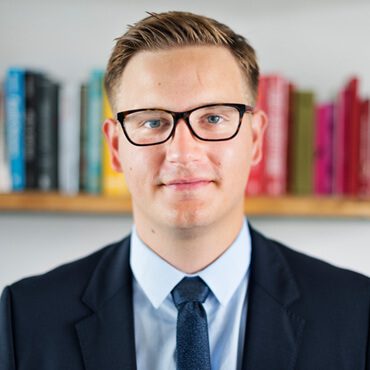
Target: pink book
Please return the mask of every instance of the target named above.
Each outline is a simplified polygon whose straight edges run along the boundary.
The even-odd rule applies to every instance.
[[[361,103],[359,95],[359,79],[353,76],[349,81],[346,87],[348,92],[348,114],[349,114],[346,131],[348,139],[347,140],[349,148],[348,154],[346,156],[347,162],[347,171],[345,181],[345,193],[354,196],[358,195],[359,191],[360,154],[360,105]]]
[[[266,134],[265,159],[265,190],[267,195],[274,196],[279,196],[287,193],[287,175],[288,135],[289,92],[289,84],[287,80],[278,75],[271,75],[268,80],[268,90],[267,99],[269,118],[269,122]]]
[[[334,113],[335,107],[333,103],[329,103],[325,104],[321,104],[316,107],[315,145],[314,172],[314,193],[318,195],[326,195],[332,193],[333,169],[333,135]]]
[[[335,113],[335,117],[333,135],[334,139],[333,146],[333,193],[340,195],[344,195],[345,185],[345,174],[345,168],[346,130],[346,122],[348,114],[346,112],[346,91],[347,90],[343,89],[339,92],[338,96]]]
[[[360,138],[359,129],[359,108],[358,85],[358,78],[352,77],[344,88],[340,91],[338,99],[334,135],[335,139],[334,154],[334,192],[343,195],[357,195],[359,190],[358,180],[359,172],[359,142]]]
[[[264,143],[262,153],[262,157],[259,163],[253,166],[250,171],[249,178],[246,188],[245,194],[248,196],[256,196],[264,194],[264,171],[266,154],[265,151],[265,141]],[[261,109],[268,115],[268,109],[266,100],[267,92],[267,79],[265,76],[261,76],[259,81],[259,85],[258,94],[256,105],[256,109]]]
[[[370,197],[370,98],[361,103],[361,109],[360,132],[360,164],[359,187],[359,192],[361,196],[366,197]]]

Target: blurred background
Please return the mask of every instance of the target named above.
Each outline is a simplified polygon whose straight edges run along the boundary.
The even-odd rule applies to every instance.
[[[80,84],[87,79],[90,71],[95,68],[104,69],[116,37],[125,32],[128,24],[132,24],[146,16],[146,11],[186,10],[212,17],[226,24],[247,38],[256,49],[262,73],[268,74],[278,73],[303,89],[313,90],[317,100],[324,102],[334,99],[340,89],[350,77],[355,75],[360,82],[359,89],[361,96],[370,97],[370,49],[369,45],[370,25],[370,3],[366,0],[343,1],[339,0],[277,0],[179,1],[158,0],[154,3],[150,1],[99,0],[66,0],[62,2],[38,0],[0,0],[0,80],[4,79],[8,67],[16,65],[47,71],[53,78],[63,84]],[[132,215],[87,214],[13,211],[0,210],[0,290],[6,285],[23,277],[44,272],[58,265],[83,256],[109,243],[125,236],[131,229]],[[278,216],[251,216],[249,221],[262,232],[289,245],[293,248],[323,259],[331,263],[370,275],[370,217],[283,217]]]

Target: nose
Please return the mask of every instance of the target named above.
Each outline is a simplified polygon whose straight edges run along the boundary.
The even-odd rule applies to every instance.
[[[185,120],[181,118],[178,121],[176,125],[174,134],[167,143],[167,159],[171,162],[175,162],[185,164],[185,163],[195,161],[199,159],[201,154],[201,149],[204,143],[193,135]]]

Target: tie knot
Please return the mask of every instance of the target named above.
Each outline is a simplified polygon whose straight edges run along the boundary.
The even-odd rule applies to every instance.
[[[192,302],[197,302],[204,303],[209,293],[209,289],[207,285],[201,278],[197,276],[198,277],[186,277],[181,280],[175,287],[172,291],[173,300],[177,308],[183,303]]]

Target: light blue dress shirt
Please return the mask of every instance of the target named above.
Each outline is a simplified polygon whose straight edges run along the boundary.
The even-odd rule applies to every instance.
[[[138,370],[159,370],[176,369],[175,357],[177,310],[172,300],[171,291],[185,276],[200,276],[207,284],[211,291],[204,305],[207,314],[212,370],[237,370],[241,369],[247,309],[247,291],[251,251],[251,240],[246,220],[237,237],[230,247],[215,261],[203,270],[193,275],[188,275],[175,268],[160,257],[144,244],[139,238],[134,226],[131,238],[131,251],[130,264],[134,275],[133,284],[134,323],[135,333],[136,354]]]

